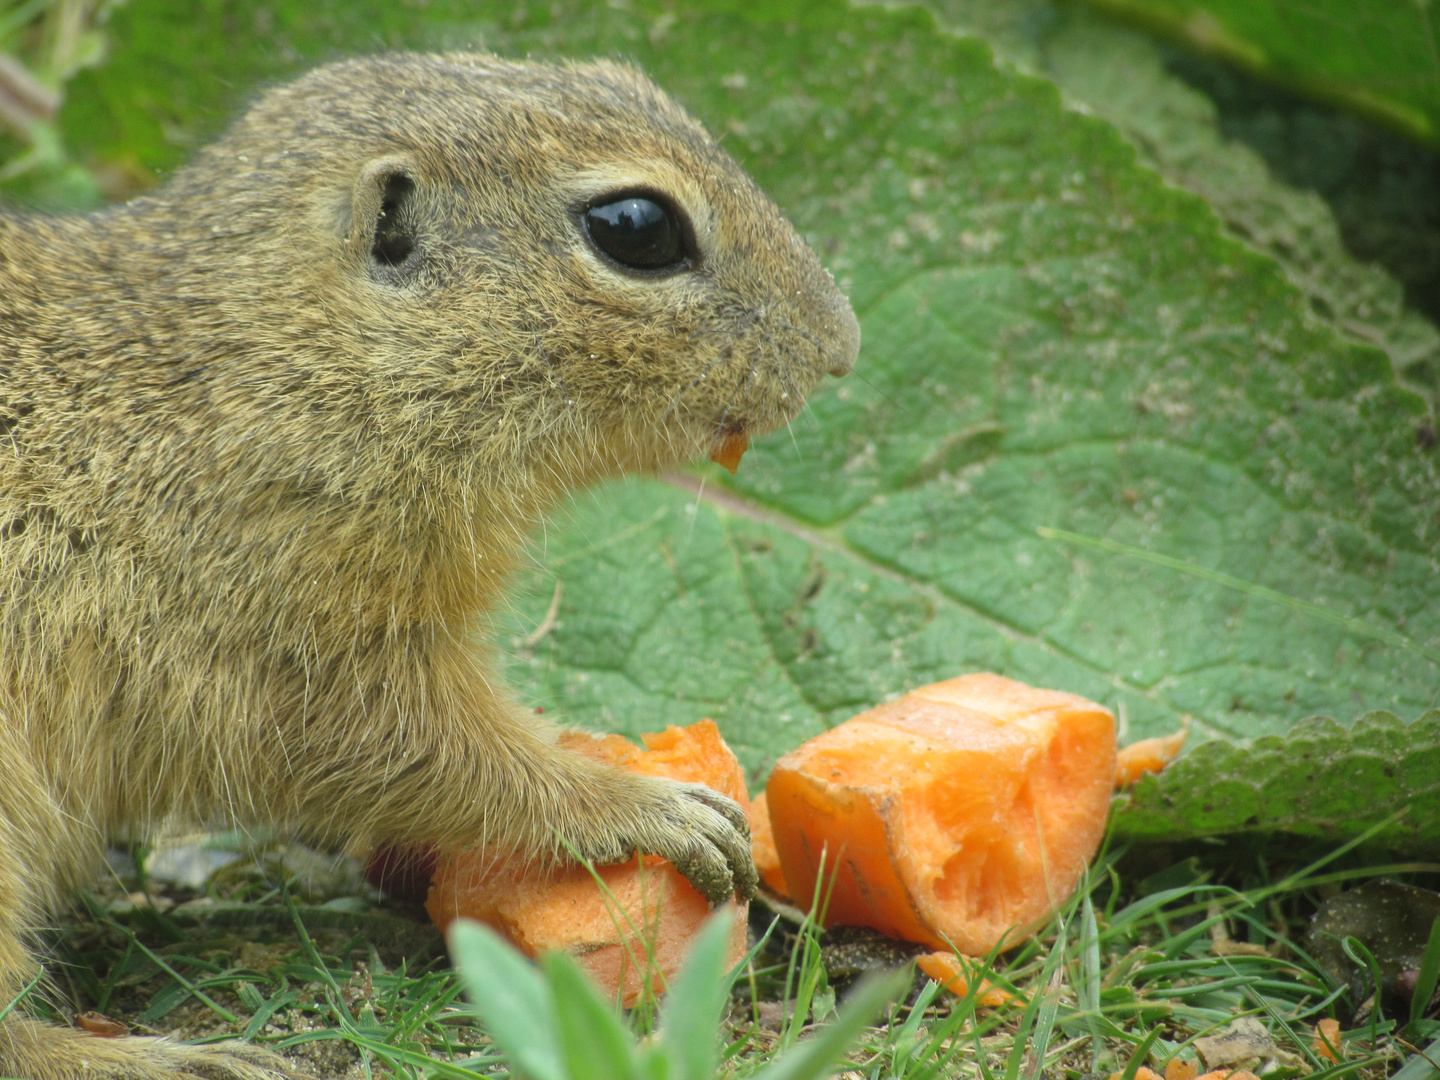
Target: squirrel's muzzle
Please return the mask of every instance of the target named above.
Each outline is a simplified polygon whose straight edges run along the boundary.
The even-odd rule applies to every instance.
[[[843,377],[853,368],[858,355],[861,337],[860,327],[848,300],[837,292],[832,324],[828,338],[827,358],[829,362],[826,373],[836,377]]]

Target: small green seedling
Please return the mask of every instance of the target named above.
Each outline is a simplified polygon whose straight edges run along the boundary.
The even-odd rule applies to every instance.
[[[462,918],[452,926],[449,936],[450,952],[479,1018],[516,1073],[530,1080],[711,1080],[717,1073],[722,1013],[739,970],[725,971],[724,954],[734,915],[722,910],[709,918],[661,1006],[658,1033],[641,1044],[615,1008],[604,1001],[572,957],[562,952],[548,953],[537,968],[485,926]],[[755,1080],[807,1080],[824,1076],[871,1020],[908,985],[908,969],[861,982],[832,1023],[755,1072]]]

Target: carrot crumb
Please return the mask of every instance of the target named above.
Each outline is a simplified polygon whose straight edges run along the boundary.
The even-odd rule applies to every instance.
[[[939,983],[944,989],[958,997],[966,997],[970,989],[955,954],[948,952],[933,952],[917,956],[916,963],[922,972]],[[977,994],[977,1004],[989,1008],[995,1008],[1018,1000],[1015,995],[983,980]]]
[[[105,1038],[115,1038],[129,1034],[130,1030],[128,1025],[95,1011],[81,1012],[75,1016],[75,1026],[93,1035]]]
[[[1141,1066],[1136,1072],[1134,1080],[1161,1080],[1161,1076],[1148,1067]],[[1108,1080],[1119,1080],[1123,1075],[1123,1071],[1110,1074]]]
[[[1183,729],[1171,735],[1137,741],[1120,749],[1117,753],[1115,783],[1117,789],[1132,786],[1145,772],[1159,772],[1177,756],[1186,739],[1187,731]]]
[[[720,436],[711,452],[710,459],[725,468],[733,475],[737,470],[742,457],[748,446],[748,438],[744,433]]]

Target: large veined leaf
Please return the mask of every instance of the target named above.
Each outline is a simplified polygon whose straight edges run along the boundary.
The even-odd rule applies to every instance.
[[[1116,0],[1090,0],[1095,6],[1134,20],[1266,76],[1380,118],[1418,138],[1440,143],[1440,21],[1425,0]]]
[[[1311,299],[1311,312],[1343,333],[1383,348],[1406,384],[1432,399],[1440,385],[1440,328],[1404,304],[1403,286],[1378,265],[1349,254],[1336,215],[1315,190],[1293,188],[1272,175],[1265,158],[1244,143],[1228,137],[1217,103],[1169,70],[1166,60],[1174,54],[1153,38],[1082,5],[1055,0],[927,0],[942,27],[982,37],[993,47],[998,61],[1054,81],[1066,102],[1113,123],[1136,148],[1138,159],[1161,173],[1168,181],[1204,197],[1233,234],[1281,263],[1291,280]],[[1305,141],[1318,159],[1333,162],[1337,171],[1354,164],[1359,151],[1335,147],[1333,127],[1306,127]],[[1374,221],[1388,219],[1387,204],[1376,198],[1365,205]],[[1383,185],[1388,195],[1401,184]],[[1412,229],[1413,243],[1425,243]]]
[[[1204,204],[1161,186],[1107,127],[1061,111],[1049,86],[996,74],[972,44],[939,38],[918,15],[847,15],[845,25],[751,40],[742,92],[691,92],[739,113],[738,146],[771,190],[817,236],[853,295],[867,334],[860,380],[818,400],[808,421],[762,445],[721,501],[637,485],[581,502],[572,536],[592,547],[607,527],[648,531],[654,563],[617,612],[607,588],[629,553],[596,550],[563,565],[562,627],[531,662],[539,696],[618,725],[684,715],[674,696],[726,716],[754,766],[810,730],[914,683],[979,666],[1092,695],[1119,708],[1132,736],[1173,727],[1187,713],[1206,731],[1236,736],[1278,731],[1304,715],[1382,704],[1414,716],[1435,694],[1434,626],[1420,597],[1433,589],[1434,478],[1413,397],[1395,391],[1379,355],[1305,326],[1298,298],[1273,265],[1222,239]],[[526,613],[537,619],[551,590],[542,572]],[[713,20],[696,40],[724,44]],[[1408,508],[1389,523],[1380,503]],[[770,101],[744,108],[761,87]]]
[[[1375,712],[1361,717],[1348,729],[1330,719],[1314,718],[1298,723],[1285,734],[1263,737],[1243,746],[1214,739],[1157,775],[1144,776],[1131,794],[1121,797],[1117,823],[1124,834],[1143,839],[1192,837],[1251,832],[1280,832],[1333,840],[1371,828],[1374,841],[1417,852],[1433,852],[1440,847],[1440,711],[1431,711],[1409,725],[1390,712]]]
[[[852,297],[864,329],[862,359],[854,375],[823,390],[799,421],[755,445],[733,482],[709,464],[671,478],[639,478],[580,495],[551,525],[495,628],[521,693],[568,719],[631,733],[714,715],[756,780],[777,754],[854,711],[920,683],[980,668],[1088,695],[1118,710],[1125,739],[1169,731],[1191,718],[1195,739],[1278,735],[1315,712],[1345,720],[1379,707],[1411,720],[1440,701],[1439,515],[1434,440],[1419,398],[1396,387],[1386,357],[1306,320],[1304,299],[1273,262],[1226,238],[1204,201],[1165,185],[1107,123],[1065,111],[1052,84],[996,70],[985,45],[940,33],[928,14],[815,4],[509,7],[431,2],[423,15],[379,2],[268,7],[265,25],[241,4],[188,16],[195,56],[174,45],[171,8],[140,0],[115,13],[112,63],[76,83],[65,122],[72,139],[153,167],[180,155],[157,136],[209,130],[240,87],[342,52],[386,46],[484,45],[510,54],[622,54],[636,60],[712,126],[811,239]],[[108,144],[101,129],[130,133]]]

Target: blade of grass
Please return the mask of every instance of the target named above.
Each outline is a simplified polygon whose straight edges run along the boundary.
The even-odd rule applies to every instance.
[[[891,1001],[909,985],[909,971],[903,969],[886,975],[864,979],[846,1001],[833,1022],[824,1026],[812,1037],[767,1065],[754,1075],[753,1080],[809,1080],[823,1076],[829,1064],[841,1056],[853,1038]]]
[[[356,1028],[355,1020],[346,1003],[341,988],[311,938],[295,903],[282,867],[281,882],[281,896],[301,943],[303,954],[312,961],[322,983],[325,987],[332,1009],[343,1026],[348,1025],[347,1029],[353,1033]]]
[[[809,1016],[815,996],[829,984],[818,940],[830,894],[838,874],[838,864],[830,874],[825,871],[829,848],[822,848],[817,869],[817,883],[825,883],[824,890],[817,888],[811,906],[797,933],[796,944],[787,962],[783,1001],[794,1003],[781,1030],[779,1048],[782,1054],[797,1041]]]
[[[1440,976],[1440,916],[1432,921],[1427,945],[1421,960],[1413,996],[1411,1000],[1410,1023],[1415,1026],[1423,1018],[1436,989],[1437,980]]]
[[[41,969],[0,1011],[0,1022],[4,1021],[23,1000],[31,994],[43,978],[45,970]]]
[[[1251,998],[1287,1036],[1292,1043],[1298,1047],[1308,1062],[1312,1072],[1322,1068],[1322,1063],[1311,1045],[1310,1040],[1303,1038],[1272,1003],[1253,987],[1247,987],[1247,996]]]
[[[1061,973],[1057,964],[1057,969],[1048,982],[1046,990],[1036,996],[1043,999],[1036,1019],[1035,1032],[1031,1044],[1034,1058],[1027,1080],[1042,1080],[1044,1073],[1044,1064],[1050,1041],[1054,1031],[1060,1005]]]
[[[1127,1061],[1125,1068],[1120,1075],[1119,1080],[1134,1080],[1140,1068],[1146,1059],[1152,1046],[1162,1033],[1162,1027],[1156,1026],[1150,1030],[1142,1040],[1138,1043]]]
[[[1436,1039],[1423,1050],[1415,1052],[1394,1075],[1390,1080],[1433,1080],[1440,1075],[1440,1039]]]
[[[108,1009],[111,998],[115,991],[117,982],[122,977],[134,953],[134,945],[128,941],[119,961],[112,964],[96,998],[96,1010],[103,1013]]]
[[[104,922],[131,942],[149,959],[169,975],[186,991],[200,1000],[219,1016],[233,1024],[239,1025],[239,1018],[209,997],[205,992],[183,976],[158,955],[146,946],[127,928],[111,919],[106,918]]]
[[[343,1040],[358,1048],[372,1053],[388,1063],[398,1063],[422,1068],[431,1073],[454,1080],[493,1080],[494,1074],[487,1064],[486,1071],[476,1071],[454,1063],[441,1061],[423,1053],[394,1046],[374,1039],[359,1035],[346,1035],[333,1031],[311,1033],[275,1044],[281,1047],[297,1045],[301,1042]]]
[[[988,1056],[982,1041],[979,1024],[972,1029],[972,1038],[975,1052],[974,1057],[981,1076],[982,1080],[996,1080],[995,1073],[990,1069]]]
[[[923,987],[910,1007],[905,1020],[899,1027],[891,1027],[886,1034],[886,1041],[890,1063],[890,1075],[900,1076],[907,1074],[907,1067],[912,1058],[919,1042],[918,1033],[924,1013],[940,990],[939,985],[931,981]]]
[[[1038,1045],[1037,1062],[1043,1063],[1045,1049],[1054,1023],[1056,1013],[1054,996],[1049,990],[1064,954],[1063,937],[1051,949],[1037,981],[1037,991],[1032,994],[1022,1014],[1015,1040],[1006,1064],[1005,1080],[1018,1080],[1025,1050],[1034,1043]]]
[[[1371,976],[1373,989],[1372,1006],[1370,1013],[1370,1040],[1372,1047],[1378,1041],[1379,1033],[1376,1026],[1383,1018],[1381,1012],[1381,979],[1378,963],[1363,942],[1353,936],[1346,936],[1341,943],[1342,949],[1348,958],[1358,965],[1367,968]]]
[[[965,997],[952,1004],[950,1015],[932,1031],[926,1044],[917,1059],[927,1063],[909,1080],[926,1080],[946,1074],[952,1060],[962,1052],[965,1045],[959,1037],[959,1030],[966,1020],[973,1017],[978,1001],[980,983],[977,978],[975,986],[969,988]]]
[[[802,937],[797,943],[796,952],[799,956],[799,969],[792,1009],[782,1032],[781,1047],[786,1050],[797,1041],[809,1017],[814,1000],[827,978],[815,925],[808,921],[802,928]]]
[[[246,1040],[253,1039],[276,1012],[290,1007],[298,1003],[299,999],[298,993],[292,989],[286,989],[277,992],[263,1002],[252,1014],[242,1033],[241,1037]]]
[[[1100,943],[1098,925],[1088,889],[1085,889],[1081,906],[1081,937],[1079,945],[1081,976],[1076,991],[1080,1009],[1093,1015],[1086,1019],[1091,1038],[1091,1072],[1098,1072],[1100,1056],[1103,1050],[1103,1041],[1097,1021],[1100,1009],[1101,972]]]
[[[1224,888],[1219,886],[1191,884],[1161,891],[1135,901],[1118,911],[1106,930],[1106,937],[1117,936],[1132,924],[1138,924],[1175,901],[1202,891],[1224,892]],[[1199,910],[1204,910],[1203,904]]]
[[[645,953],[645,969],[642,976],[640,998],[630,1010],[631,1020],[641,1032],[652,1030],[655,1006],[654,987],[659,979],[659,972],[654,953],[654,944],[658,939],[659,908],[647,905],[647,886],[650,879],[646,872],[643,856],[637,851],[633,857],[640,887],[640,918],[644,920],[648,912],[655,922],[642,928],[626,909],[600,874],[593,861],[583,856],[570,840],[556,832],[556,838],[574,860],[586,870],[598,888],[607,914],[622,945],[620,974],[617,983],[617,1007],[622,1006],[623,989],[634,952],[631,942],[639,943]]]

